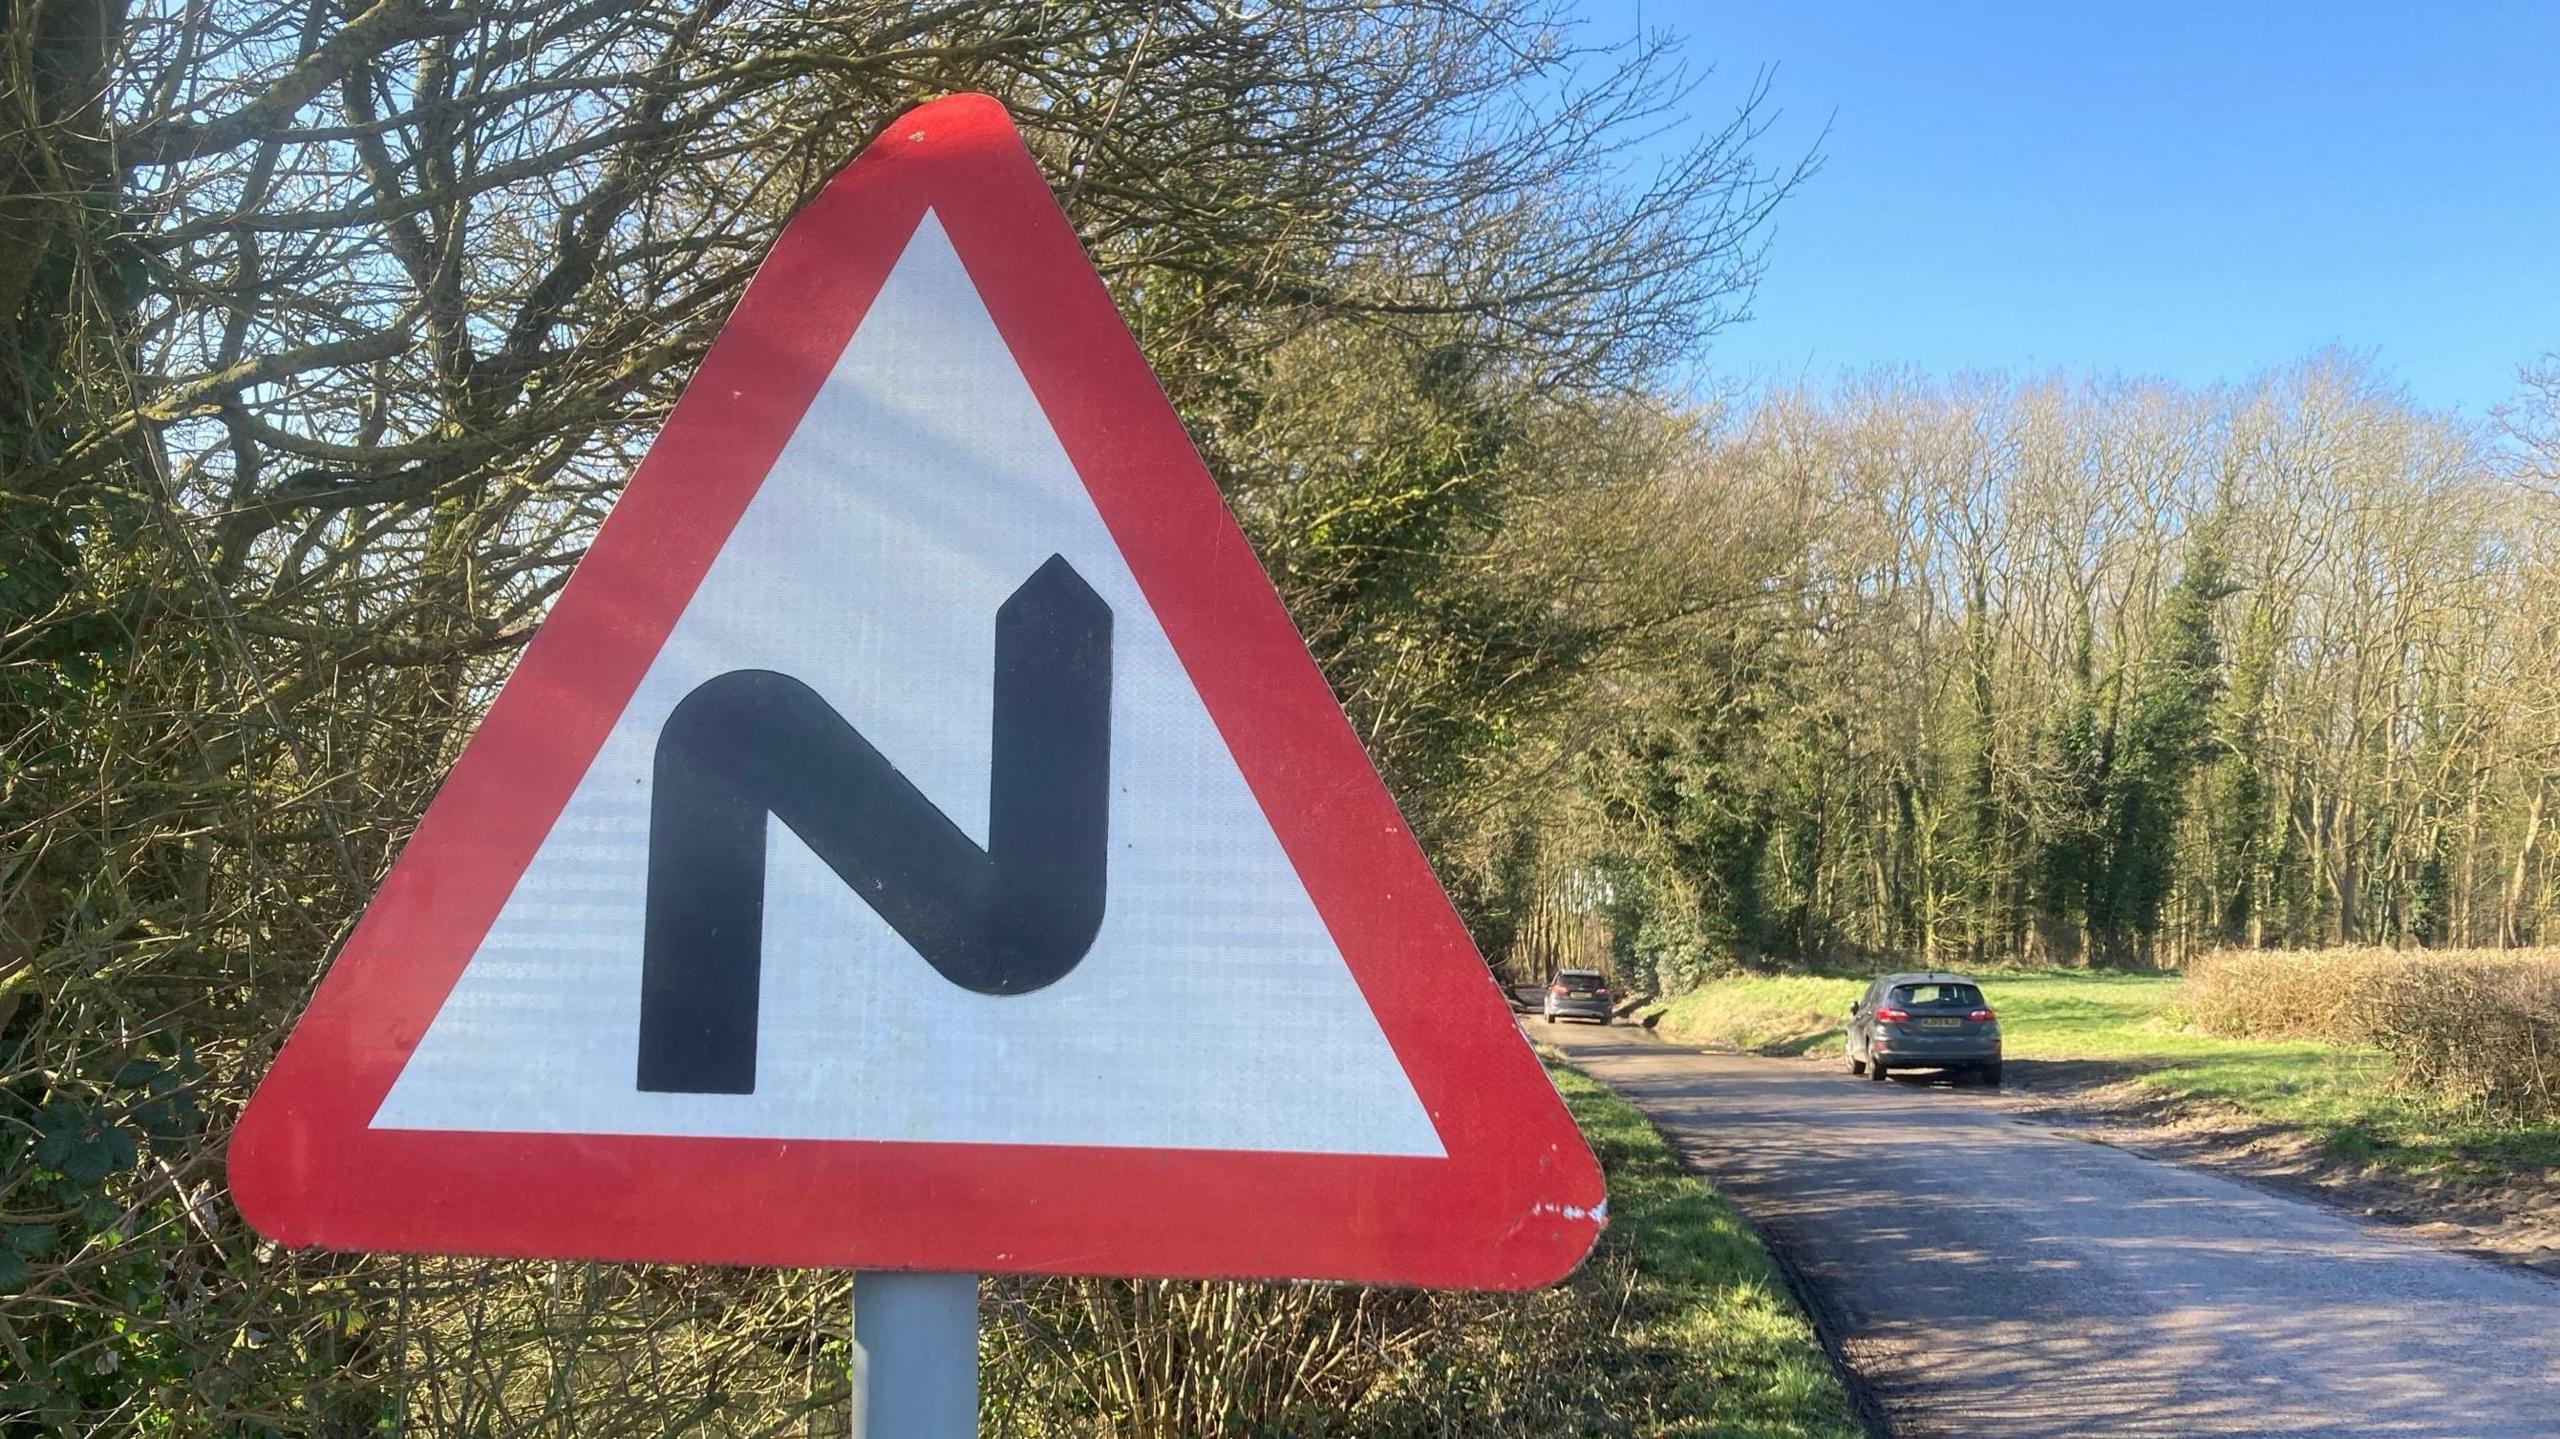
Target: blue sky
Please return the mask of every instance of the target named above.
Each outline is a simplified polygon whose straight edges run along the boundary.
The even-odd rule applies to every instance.
[[[2155,375],[2198,384],[2242,377],[2332,344],[2371,354],[2422,403],[2480,413],[2509,393],[2516,364],[2560,345],[2560,4],[2200,4],[1778,3],[1774,0],[1585,0],[1591,42],[1664,27],[1685,35],[1691,62],[1717,68],[1692,105],[1701,124],[1718,118],[1761,67],[1774,67],[1770,159],[1800,155],[1828,125],[1823,171],[1781,210],[1755,320],[1718,337],[1703,368],[1716,381],[1787,381],[1871,366]]]

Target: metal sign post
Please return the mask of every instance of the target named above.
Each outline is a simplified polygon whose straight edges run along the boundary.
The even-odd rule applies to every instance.
[[[974,1274],[858,1272],[852,1281],[850,1439],[968,1439],[976,1433],[977,1395],[978,1277]]]

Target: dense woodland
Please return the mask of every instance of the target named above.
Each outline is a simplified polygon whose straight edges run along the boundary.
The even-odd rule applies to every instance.
[[[1701,395],[1690,384],[1716,330],[1747,316],[1770,216],[1815,158],[1767,151],[1752,77],[1689,71],[1669,42],[1593,49],[1534,0],[1432,5],[641,3],[27,0],[0,13],[0,1432],[4,1434],[827,1432],[842,1404],[841,1282],[814,1277],[280,1255],[243,1230],[221,1187],[226,1127],[784,217],[900,108],[961,88],[999,95],[1019,119],[1307,638],[1489,952],[1529,964],[1567,932],[1666,987],[1727,966],[1915,956],[2133,963],[2211,942],[2515,943],[2559,929],[2560,376],[2541,371],[2499,426],[2419,412],[2350,358],[2327,356],[2209,395],[2126,382],[1864,379],[1815,394]],[[1411,1433],[1536,1378],[1538,1326],[1576,1304],[1217,1286],[1016,1284],[994,1292],[988,1365],[1016,1433],[1236,1433],[1310,1403]],[[1659,162],[1646,136],[1686,114],[1695,143]]]
[[[1707,420],[1674,485],[1694,488],[1692,552],[1728,566],[1729,611],[1686,629],[1670,655],[1603,684],[1610,710],[1561,757],[1579,778],[1561,816],[1516,832],[1540,849],[1530,915],[1570,892],[1614,921],[1619,960],[1666,988],[1733,964],[1924,962],[2166,963],[2212,946],[2514,946],[2552,937],[2560,899],[2550,811],[2560,771],[2560,490],[2550,369],[2528,370],[2500,425],[2422,412],[2354,358],[2322,354],[2234,388],[2198,393],[2142,383],[1869,377],[1820,394],[1757,395]]]

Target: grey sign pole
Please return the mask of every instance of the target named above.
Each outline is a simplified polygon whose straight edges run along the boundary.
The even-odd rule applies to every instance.
[[[977,1275],[858,1272],[852,1283],[851,1352],[851,1439],[969,1439],[976,1434],[978,1307]]]

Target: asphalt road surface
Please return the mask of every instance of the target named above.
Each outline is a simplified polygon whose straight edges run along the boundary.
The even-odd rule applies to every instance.
[[[2329,1435],[2488,1439],[2560,1435],[2560,1283],[2430,1248],[2324,1208],[2061,1133],[1978,1086],[1853,1079],[1843,1066],[1702,1054],[1658,1042],[1641,1030],[1529,1023],[1529,1030],[1643,1108],[1697,1167],[1729,1194],[1794,1268],[1896,1434],[1911,1439],[2081,1439],[2085,1436]]]

